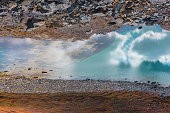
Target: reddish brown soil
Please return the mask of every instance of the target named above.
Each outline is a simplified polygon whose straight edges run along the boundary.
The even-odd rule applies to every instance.
[[[91,35],[96,34],[105,34],[112,31],[119,29],[122,25],[118,25],[118,24],[110,26],[108,26],[108,23],[114,21],[114,19],[110,17],[98,17],[94,16],[90,23],[86,24],[79,24],[73,25],[69,27],[68,26],[64,27],[50,28],[42,27],[26,33],[26,37],[34,38],[39,39],[51,39],[49,38],[56,39],[71,39],[75,40],[88,39]],[[89,33],[85,33],[90,30],[93,30]]]
[[[10,113],[14,112],[19,113],[56,113],[60,112],[67,113],[99,113],[105,112],[110,113],[116,112],[117,113],[143,113],[147,112],[156,113],[160,112],[161,113],[170,113],[170,97],[166,97],[162,98],[159,96],[155,94],[151,94],[143,92],[130,92],[122,91],[120,92],[97,92],[87,93],[89,92],[83,93],[68,93],[46,94],[1,94],[0,97],[0,113]]]

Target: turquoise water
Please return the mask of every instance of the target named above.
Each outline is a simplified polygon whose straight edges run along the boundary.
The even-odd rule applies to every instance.
[[[150,81],[155,81],[165,85],[170,85],[170,32],[162,29],[159,25],[155,25],[153,26],[143,26],[142,30],[137,28],[140,26],[127,26],[123,27],[119,30],[111,32],[105,35],[100,34],[91,36],[89,40],[76,41],[76,42],[56,40],[42,41],[44,40],[22,39],[4,38],[0,38],[0,70],[11,70],[8,72],[14,74],[41,75],[41,70],[43,70],[48,71],[48,74],[43,76],[50,78],[56,79],[60,78],[65,79],[82,79],[89,78],[93,79],[116,80],[127,80]],[[28,72],[27,68],[30,68],[31,66],[32,70]],[[54,70],[50,71],[47,70]]]
[[[97,79],[122,80],[126,79],[130,80],[149,81],[155,81],[159,82],[163,84],[170,84],[170,32],[163,30],[160,26],[156,25],[154,26],[143,26],[143,29],[139,30],[137,27],[128,27],[128,26],[121,28],[124,30],[109,33],[110,37],[114,38],[114,39],[113,43],[102,51],[96,54],[78,62],[70,66],[71,68],[69,73],[72,73],[72,75],[77,75],[78,78],[81,74],[81,76],[87,78]]]

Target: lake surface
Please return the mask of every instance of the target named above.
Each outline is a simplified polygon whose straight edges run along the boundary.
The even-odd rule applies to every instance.
[[[89,78],[93,79],[112,80],[127,80],[150,81],[155,81],[165,85],[170,85],[170,32],[162,29],[159,25],[152,26],[143,26],[142,29],[138,29],[139,26],[127,26],[123,27],[119,30],[111,32],[105,35],[100,34],[91,36],[89,40],[75,41],[76,42],[57,40],[36,40],[27,38],[25,39],[8,38],[2,37],[0,39],[0,71],[9,71],[8,74],[23,75],[33,76],[36,75],[40,75],[44,76],[48,78],[57,79],[59,78],[64,79],[82,79]],[[41,71],[47,71],[49,74],[42,75]],[[28,70],[29,67],[32,70]]]

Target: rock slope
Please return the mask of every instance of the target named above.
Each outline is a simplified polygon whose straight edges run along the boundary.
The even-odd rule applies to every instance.
[[[81,39],[86,38],[95,33],[104,33],[112,31],[118,28],[123,25],[129,25],[144,24],[148,25],[159,24],[166,29],[170,30],[170,21],[169,17],[170,13],[169,6],[170,8],[170,2],[165,2],[158,4],[153,4],[148,0],[0,0],[0,36],[25,37],[44,39],[55,38],[53,39],[64,38]]]

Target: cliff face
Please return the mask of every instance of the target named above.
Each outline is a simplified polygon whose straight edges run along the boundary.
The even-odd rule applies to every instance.
[[[85,38],[89,37],[92,33],[103,33],[111,31],[115,29],[124,24],[129,25],[133,25],[143,23],[150,25],[155,24],[159,24],[164,22],[169,23],[168,17],[170,13],[168,10],[170,3],[168,2],[163,4],[155,5],[151,4],[148,0],[0,0],[0,35],[3,36],[24,37],[43,38],[74,38],[76,39],[81,38]],[[170,29],[166,25],[165,28]]]

